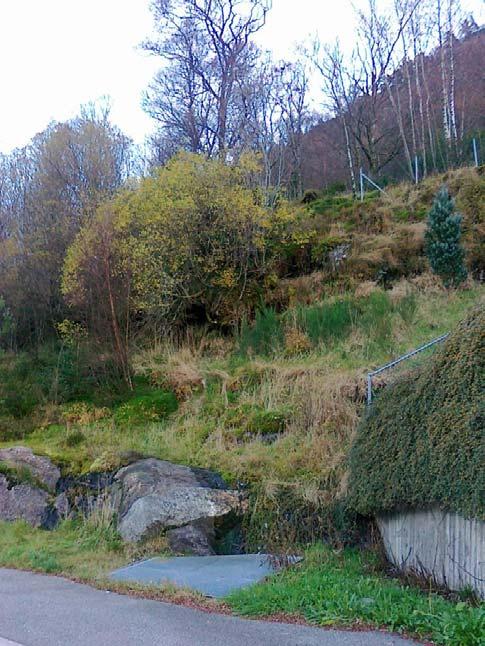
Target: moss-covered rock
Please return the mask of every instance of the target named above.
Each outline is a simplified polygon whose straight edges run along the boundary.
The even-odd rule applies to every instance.
[[[361,423],[350,457],[349,501],[353,509],[364,515],[412,507],[424,507],[433,504],[469,516],[485,518],[485,407],[483,396],[485,381],[485,307],[478,306],[450,337],[444,345],[424,367],[384,390],[376,399]]]

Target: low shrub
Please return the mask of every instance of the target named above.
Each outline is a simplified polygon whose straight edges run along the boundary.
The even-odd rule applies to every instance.
[[[143,424],[149,422],[157,422],[162,420],[172,413],[176,411],[178,406],[177,399],[174,393],[170,391],[155,391],[151,393],[139,395],[133,397],[116,408],[114,414],[114,419],[117,424],[122,425],[132,424],[134,425]]]
[[[301,203],[304,204],[309,204],[317,200],[319,195],[317,190],[312,189],[307,189],[304,193],[303,198],[302,196]]]
[[[297,327],[292,325],[285,332],[285,338],[284,342],[285,348],[285,354],[288,356],[293,356],[305,353],[311,349],[312,345],[308,335]]]

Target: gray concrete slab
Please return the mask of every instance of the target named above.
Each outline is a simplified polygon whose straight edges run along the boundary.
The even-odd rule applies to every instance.
[[[236,617],[207,613],[192,609],[155,601],[134,598],[98,590],[60,578],[4,569],[0,569],[0,635],[4,640],[28,646],[412,646],[415,642],[397,636],[379,632],[352,632],[241,619]]]
[[[241,555],[225,555],[201,557],[197,556],[175,557],[166,559],[154,558],[136,563],[112,572],[111,578],[118,581],[128,581],[147,584],[160,584],[168,582],[183,587],[188,587],[207,596],[222,598],[234,590],[249,586],[274,573],[274,569],[271,564],[267,555],[261,554],[243,554]]]

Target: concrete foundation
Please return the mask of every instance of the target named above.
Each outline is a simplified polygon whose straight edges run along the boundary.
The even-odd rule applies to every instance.
[[[458,590],[468,587],[473,588],[480,597],[485,598],[485,522],[474,519],[466,519],[459,515],[434,508],[429,510],[411,511],[380,516],[377,520],[389,560],[401,570],[411,570],[433,576],[435,580],[453,590]]]

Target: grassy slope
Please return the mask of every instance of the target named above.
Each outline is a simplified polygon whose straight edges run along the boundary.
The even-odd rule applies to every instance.
[[[364,202],[356,201],[346,194],[322,197],[302,210],[294,225],[294,237],[288,245],[290,277],[277,283],[264,297],[282,307],[295,302],[309,303],[338,289],[354,287],[367,280],[380,280],[384,285],[401,277],[408,277],[424,271],[427,265],[424,255],[424,235],[427,213],[441,184],[446,183],[456,202],[457,210],[463,215],[463,240],[467,253],[467,264],[473,272],[481,271],[485,261],[485,176],[482,169],[464,168],[441,175],[432,176],[418,185],[403,183],[388,187],[384,195],[373,193],[367,194]],[[346,259],[338,265],[338,271],[332,275],[333,268],[327,253],[344,245]],[[306,274],[313,271],[315,276]]]
[[[100,409],[87,404],[48,406],[42,412],[42,423],[21,441],[36,451],[50,456],[70,472],[94,471],[113,468],[127,461],[133,453],[216,469],[232,482],[241,481],[250,484],[253,497],[253,514],[249,520],[249,540],[253,547],[309,541],[330,530],[335,519],[326,512],[345,486],[346,456],[363,404],[365,371],[453,327],[483,292],[480,287],[451,294],[439,290],[420,293],[415,289],[414,304],[410,312],[399,305],[413,286],[400,284],[381,303],[381,292],[358,300],[360,308],[373,299],[377,302],[362,319],[352,322],[344,334],[335,339],[329,338],[295,355],[282,348],[267,356],[243,357],[233,348],[223,347],[220,339],[203,339],[176,351],[166,347],[139,352],[135,363],[138,373],[162,386],[176,388],[181,400],[178,410],[160,421],[120,419],[119,410]],[[19,444],[16,439],[2,445]]]

